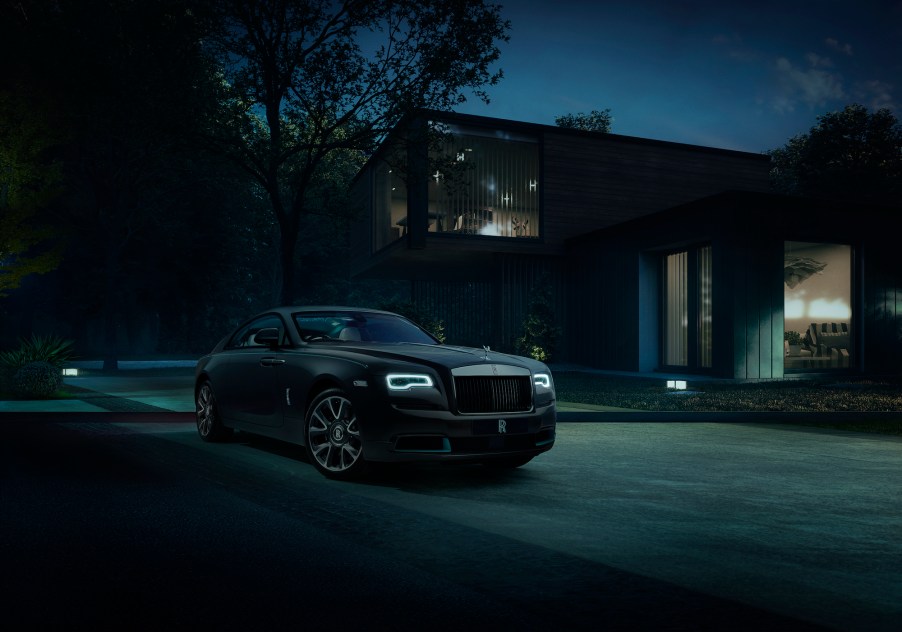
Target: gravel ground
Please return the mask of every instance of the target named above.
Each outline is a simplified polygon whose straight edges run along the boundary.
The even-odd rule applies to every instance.
[[[858,378],[847,376],[818,379],[801,379],[747,383],[690,381],[688,391],[669,391],[659,379],[614,377],[576,372],[555,372],[554,377],[558,399],[563,401],[646,410],[669,411],[747,411],[820,412],[843,411],[878,412],[902,412],[902,377],[896,376],[881,378]]]

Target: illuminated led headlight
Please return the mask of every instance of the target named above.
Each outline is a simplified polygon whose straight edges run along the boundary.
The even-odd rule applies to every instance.
[[[429,375],[423,374],[390,374],[386,376],[386,381],[389,389],[396,391],[404,391],[419,387],[433,387],[433,380]]]
[[[533,379],[537,392],[544,392],[553,391],[553,383],[550,374],[542,373],[535,373]]]

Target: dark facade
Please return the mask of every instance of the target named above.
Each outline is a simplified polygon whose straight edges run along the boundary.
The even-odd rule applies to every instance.
[[[893,252],[893,221],[901,210],[745,192],[726,192],[571,240],[569,247],[570,282],[584,289],[581,310],[570,312],[569,331],[592,332],[589,342],[570,336],[567,356],[577,363],[630,371],[646,371],[668,366],[661,355],[667,333],[661,315],[665,310],[665,260],[675,252],[696,253],[710,247],[711,352],[708,367],[702,362],[699,306],[686,309],[694,334],[684,369],[743,379],[774,379],[795,372],[841,370],[872,372],[898,372],[902,330],[902,267]],[[804,329],[799,355],[789,356],[784,333],[793,301],[788,280],[798,244],[812,245],[802,251],[838,252],[842,259],[831,264],[848,279],[848,296],[839,291],[831,301],[811,297],[805,311],[794,320],[831,331],[817,344]],[[600,272],[610,266],[617,267],[617,282]],[[700,302],[697,282],[688,302]],[[804,292],[807,278],[794,288]],[[829,266],[813,274],[826,275]],[[842,345],[826,344],[830,338]],[[591,327],[600,320],[605,326]],[[819,302],[827,311],[818,311]]]
[[[366,211],[353,232],[352,274],[360,278],[409,279],[413,301],[444,320],[449,342],[511,350],[521,332],[531,293],[542,283],[551,288],[562,343],[553,359],[613,370],[697,372],[744,379],[773,379],[798,370],[890,371],[900,349],[900,271],[886,242],[892,216],[891,209],[843,206],[769,195],[769,160],[763,155],[453,114],[426,113],[401,125],[355,180],[355,201]],[[806,340],[789,347],[789,325]]]

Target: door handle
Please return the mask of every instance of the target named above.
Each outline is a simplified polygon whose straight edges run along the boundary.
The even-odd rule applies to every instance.
[[[286,362],[284,359],[268,358],[263,358],[259,361],[261,366],[274,366],[283,364]]]

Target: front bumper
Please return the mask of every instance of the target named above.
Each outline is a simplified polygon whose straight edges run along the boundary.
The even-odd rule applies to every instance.
[[[556,420],[555,406],[553,402],[526,413],[459,415],[447,411],[402,409],[394,406],[378,407],[382,410],[369,412],[362,424],[364,457],[369,461],[384,462],[443,462],[485,461],[522,456],[534,456],[552,448],[555,440]]]

